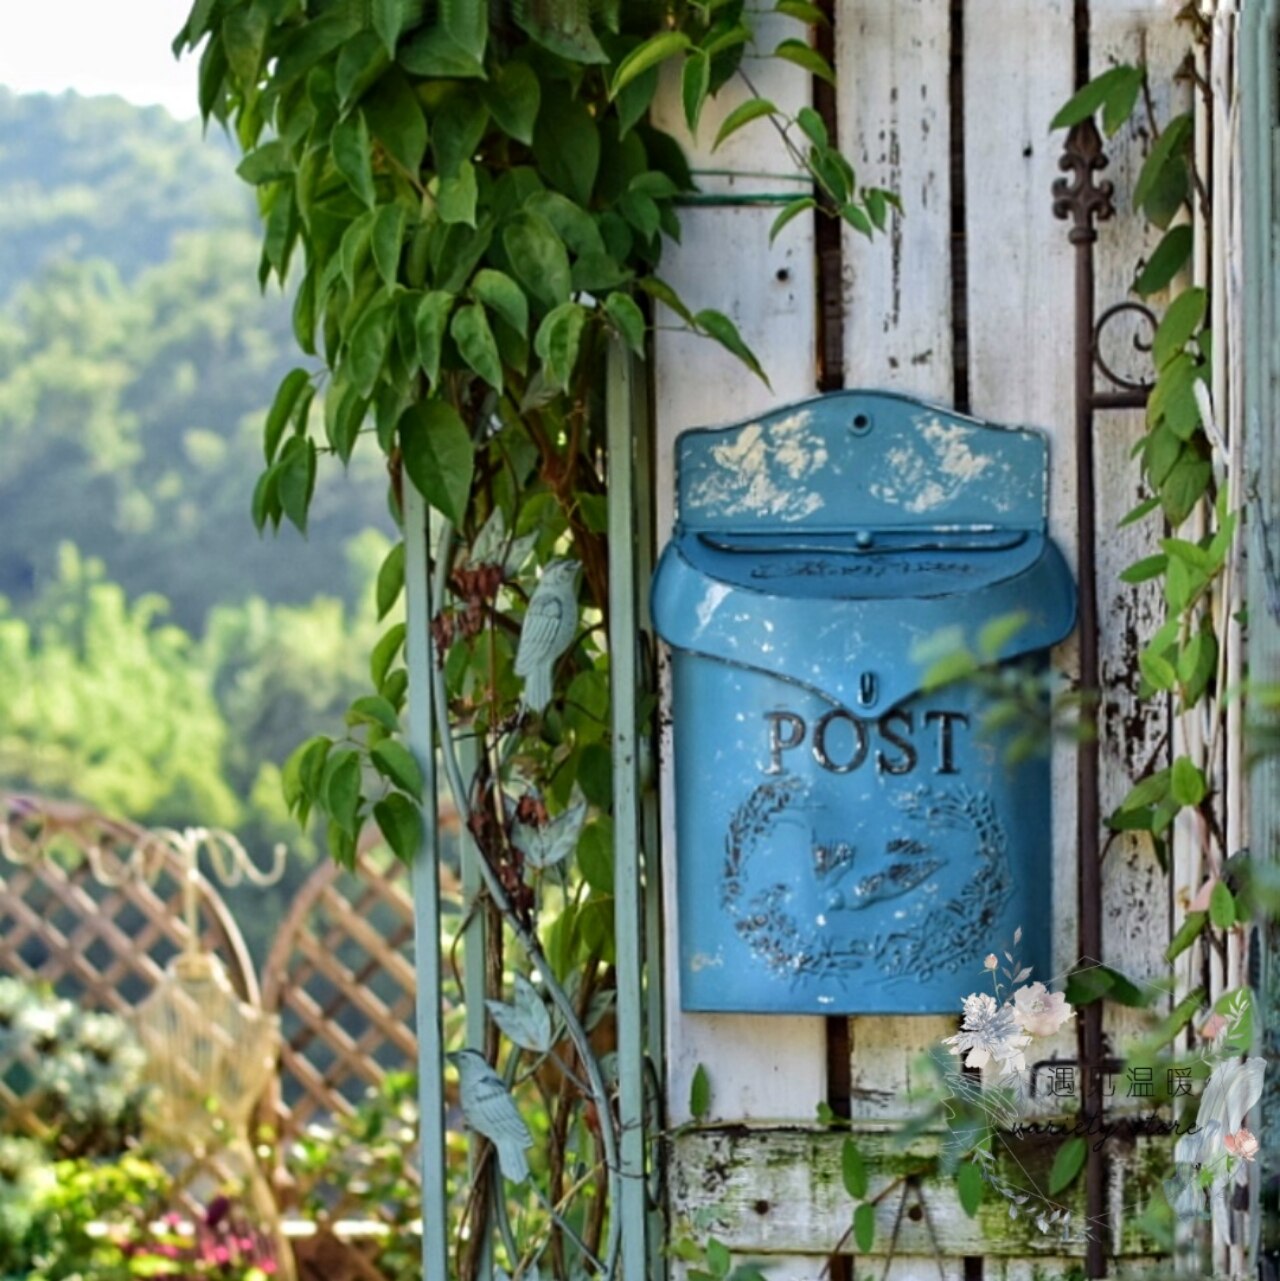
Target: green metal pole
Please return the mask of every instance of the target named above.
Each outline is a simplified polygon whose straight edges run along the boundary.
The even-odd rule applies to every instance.
[[[439,838],[433,720],[432,663],[429,623],[431,618],[427,512],[423,498],[411,484],[404,485],[404,520],[406,603],[406,661],[408,673],[408,742],[421,767],[424,783],[420,807],[424,838],[412,866],[414,917],[420,1128],[420,1165],[422,1192],[422,1261],[424,1281],[448,1281],[448,1249],[441,953],[440,945]]]
[[[645,1052],[642,953],[643,888],[640,855],[640,813],[638,779],[636,563],[634,505],[634,451],[636,443],[632,411],[632,368],[628,354],[614,343],[609,352],[607,394],[609,577],[609,645],[612,713],[615,921],[620,1142],[620,1204],[613,1208],[622,1218],[622,1272],[627,1281],[641,1281],[648,1273],[644,1106]]]
[[[1247,503],[1248,545],[1247,572],[1249,685],[1280,685],[1280,459],[1277,455],[1276,388],[1277,383],[1275,149],[1277,138],[1277,55],[1278,35],[1277,0],[1247,0],[1241,12],[1239,35],[1244,314],[1245,462],[1244,492],[1232,496]],[[1280,1202],[1280,1082],[1274,1069],[1280,1050],[1280,923],[1264,919],[1255,938],[1260,953],[1257,994],[1260,1017],[1254,1023],[1258,1051],[1272,1063],[1261,1101],[1260,1167],[1251,1171],[1251,1271],[1270,1276],[1280,1253]],[[1280,853],[1280,760],[1273,756],[1254,765],[1249,778],[1250,847],[1257,859],[1275,861]]]
[[[664,1062],[664,934],[660,861],[656,855],[661,843],[657,780],[657,743],[654,729],[642,729],[639,745],[640,843],[644,875],[645,1041],[650,1065]],[[637,604],[640,637],[651,643],[641,650],[640,686],[656,693],[658,683],[656,645],[647,588],[654,571],[657,540],[655,532],[654,443],[651,388],[652,362],[642,368],[634,365],[631,379],[635,509]],[[660,1173],[655,1164],[649,1171],[650,1205],[649,1230],[650,1275],[657,1281],[666,1276],[666,1260],[662,1251],[665,1223],[658,1185]],[[647,1077],[646,1086],[656,1092],[660,1088],[656,1071]],[[659,1100],[651,1100],[651,1116]]]

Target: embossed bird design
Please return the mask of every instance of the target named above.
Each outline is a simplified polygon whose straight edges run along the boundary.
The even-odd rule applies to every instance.
[[[552,673],[555,663],[570,646],[577,628],[577,587],[581,566],[577,561],[561,559],[547,565],[533,594],[522,625],[514,669],[525,681],[523,700],[525,708],[541,713],[552,697]]]

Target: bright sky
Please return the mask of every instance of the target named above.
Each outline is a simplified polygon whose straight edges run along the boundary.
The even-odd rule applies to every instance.
[[[178,63],[169,48],[174,35],[183,24],[190,7],[189,0],[0,0],[0,84],[16,92],[60,92],[71,88],[83,95],[116,94],[140,105],[161,104],[177,117],[187,118],[196,116],[196,75],[198,59],[188,54]]]

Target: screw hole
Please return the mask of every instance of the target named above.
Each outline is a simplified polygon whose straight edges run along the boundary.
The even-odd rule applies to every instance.
[[[919,1222],[923,1216],[922,1208],[917,1204],[911,1206],[907,1211],[907,1217],[913,1221]]]
[[[780,282],[787,282],[790,278],[790,272],[788,268],[782,267],[777,270],[775,276],[776,280]]]
[[[871,420],[869,415],[865,413],[858,413],[852,418],[851,429],[856,434],[865,434],[871,429]]]

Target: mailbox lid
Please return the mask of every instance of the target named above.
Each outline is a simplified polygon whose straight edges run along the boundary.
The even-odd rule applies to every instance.
[[[1070,571],[1047,533],[1047,440],[1036,431],[995,427],[910,398],[887,393],[843,392],[819,397],[731,427],[687,431],[677,440],[678,506],[676,529],[655,574],[651,606],[658,634],[677,650],[758,670],[800,684],[837,702],[849,701],[871,670],[884,708],[919,691],[923,671],[911,651],[944,628],[960,626],[970,635],[990,619],[1022,611],[1028,622],[1006,642],[1000,660],[1049,648],[1075,625],[1075,593]]]
[[[723,553],[708,549],[696,535],[675,538],[664,551],[653,585],[652,610],[657,632],[673,649],[760,671],[807,688],[835,702],[850,705],[855,697],[867,707],[864,673],[875,673],[877,692],[875,705],[885,709],[915,694],[921,686],[925,663],[914,660],[913,652],[944,629],[961,625],[970,636],[987,621],[1021,611],[1027,622],[1006,641],[998,657],[1002,661],[1045,649],[1067,636],[1075,623],[1075,595],[1070,572],[1059,550],[1045,535],[1028,535],[1015,549],[1016,556],[968,551],[951,552],[927,572],[930,595],[915,595],[912,571],[890,569],[874,578],[874,595],[852,596],[840,570],[845,564],[866,565],[866,560],[838,561],[828,555],[820,564],[834,567],[831,573],[778,577],[778,564],[789,563],[786,548],[734,554],[734,563],[726,570]],[[755,572],[763,572],[770,591],[741,584]],[[837,581],[829,596],[820,592],[830,576]],[[945,578],[950,590],[937,590]]]

